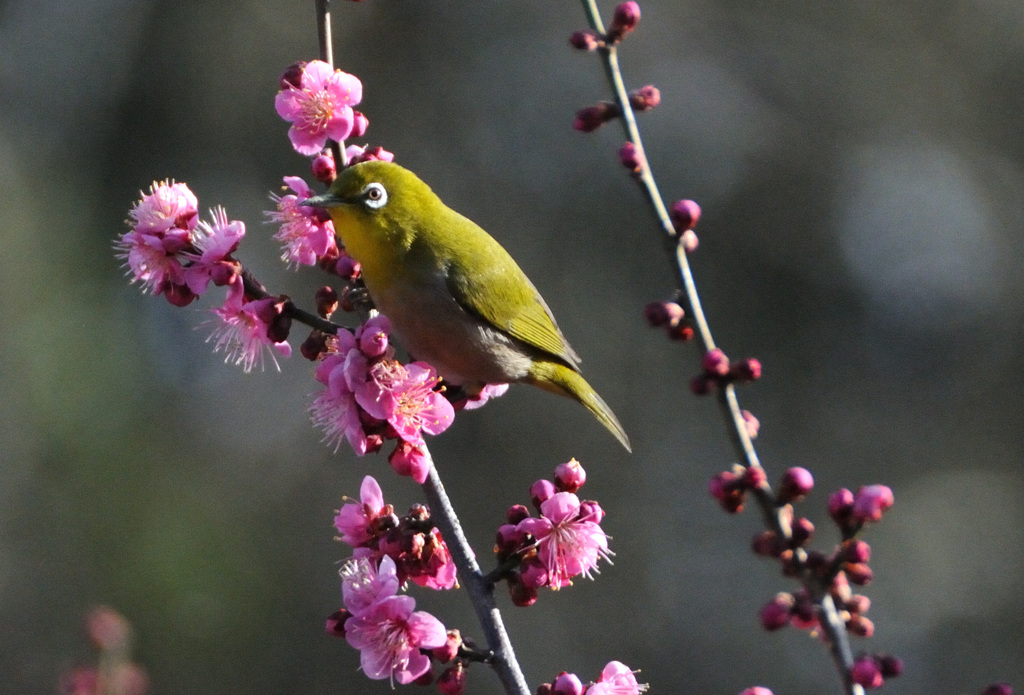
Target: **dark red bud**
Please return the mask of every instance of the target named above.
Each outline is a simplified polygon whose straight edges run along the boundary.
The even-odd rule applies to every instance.
[[[639,22],[641,14],[639,4],[631,0],[618,5],[615,10],[607,32],[606,39],[609,43],[615,43],[621,41],[624,36],[634,30]]]
[[[326,150],[314,158],[311,166],[313,177],[325,184],[331,184],[335,179],[337,174],[336,167],[333,156],[330,150]]]
[[[641,172],[644,167],[644,158],[633,142],[625,142],[619,152],[620,161],[624,167],[632,173],[637,174]]]
[[[306,62],[304,61],[298,61],[287,67],[279,79],[279,88],[285,90],[291,87],[301,89],[301,78]]]
[[[858,586],[863,586],[871,582],[873,578],[873,572],[867,563],[845,563],[843,568],[849,582]]]
[[[654,108],[660,104],[660,91],[652,85],[648,85],[630,93],[629,100],[630,106],[636,111],[648,111]]]
[[[300,352],[306,360],[314,361],[327,351],[326,340],[326,336],[321,331],[314,329],[300,346]]]
[[[724,377],[730,372],[730,364],[728,358],[722,350],[716,348],[706,352],[702,359],[702,367],[708,375],[716,377]]]
[[[700,206],[693,200],[685,199],[674,202],[669,211],[670,217],[673,223],[675,230],[680,233],[693,228],[699,220],[701,212]]]
[[[570,37],[569,42],[572,47],[580,50],[593,51],[602,45],[601,37],[595,32],[591,30],[575,31]]]
[[[525,519],[530,517],[529,509],[525,506],[520,504],[516,504],[509,507],[506,513],[506,519],[508,523],[514,525]]]
[[[605,123],[620,115],[619,109],[617,105],[611,102],[599,102],[598,104],[580,109],[576,114],[573,124],[573,128],[579,131],[587,133],[595,131]]]
[[[778,499],[780,503],[788,503],[802,500],[813,488],[814,483],[812,474],[806,469],[801,467],[793,467],[785,471],[779,484]]]
[[[801,547],[812,539],[814,532],[814,526],[812,522],[805,518],[801,517],[793,524],[792,531],[792,542],[795,547]]]
[[[754,381],[760,378],[762,373],[762,369],[760,361],[755,358],[749,358],[733,363],[730,368],[729,373],[733,378],[741,382],[749,382]]]
[[[884,678],[892,678],[900,676],[903,671],[903,661],[898,657],[891,655],[877,655],[876,658],[881,672]],[[1013,691],[1009,684],[1005,683],[989,685],[984,691],[982,695],[1013,695]]]
[[[650,326],[655,327],[676,325],[683,317],[685,312],[681,306],[675,302],[660,301],[647,304],[644,309],[644,316]]]
[[[846,627],[847,631],[856,636],[863,637],[872,637],[874,630],[874,626],[871,620],[861,615],[852,615],[846,622]]]

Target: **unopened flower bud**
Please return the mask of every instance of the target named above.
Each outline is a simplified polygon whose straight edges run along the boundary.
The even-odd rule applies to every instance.
[[[589,500],[585,500],[580,503],[580,508],[578,518],[584,520],[600,524],[604,517],[605,512],[596,501]]]
[[[353,128],[350,137],[356,138],[360,138],[364,136],[368,128],[369,123],[367,118],[361,111],[353,110]]]
[[[306,62],[304,61],[299,61],[288,66],[279,78],[279,88],[285,90],[292,88],[301,89],[301,78]]]
[[[530,517],[529,509],[523,505],[517,504],[509,507],[506,513],[506,517],[507,523],[513,525],[517,524],[524,519]]]
[[[462,695],[466,688],[467,678],[467,672],[464,666],[461,662],[455,662],[457,663],[442,672],[437,681],[437,687],[442,695]]]
[[[851,678],[853,682],[858,684],[865,688],[877,688],[883,686],[884,680],[879,667],[874,657],[869,655],[860,657],[856,660],[851,670]]]
[[[337,637],[345,637],[344,624],[350,615],[348,611],[343,608],[331,614],[326,620],[325,630],[328,634]]]
[[[874,630],[874,626],[872,621],[863,615],[855,614],[850,617],[846,622],[846,629],[851,634],[860,637],[872,637]]]
[[[881,519],[883,512],[891,508],[894,502],[894,496],[892,490],[884,485],[869,485],[861,488],[855,496],[852,513],[855,520],[862,522],[876,522]]]
[[[631,107],[636,111],[648,111],[654,108],[660,104],[660,91],[652,85],[648,85],[629,93],[629,102]]]
[[[853,493],[845,487],[829,495],[828,502],[828,507],[829,513],[835,522],[842,528],[847,528],[852,518],[854,499]]]
[[[777,557],[782,549],[775,531],[766,530],[761,532],[754,536],[751,544],[753,552],[758,555],[764,557]]]
[[[695,395],[701,396],[709,394],[712,390],[714,386],[714,380],[709,378],[707,374],[701,374],[690,380],[690,390]]]
[[[640,152],[633,142],[625,142],[619,150],[620,161],[626,169],[635,174],[640,173],[644,167],[644,159]]]
[[[313,329],[310,334],[300,347],[300,354],[308,360],[314,361],[327,351],[326,339],[325,334],[318,330]]]
[[[764,629],[768,631],[772,631],[777,630],[789,624],[791,615],[791,611],[795,603],[793,596],[788,593],[779,593],[769,602],[762,607],[759,614],[761,624]]]
[[[315,303],[317,315],[327,320],[338,308],[338,295],[335,289],[326,285],[321,287],[316,291],[315,298]]]
[[[583,486],[586,480],[586,474],[581,464],[575,458],[568,461],[555,467],[554,474],[554,483],[556,488],[560,491],[575,493]]]
[[[581,30],[573,33],[570,37],[569,42],[571,46],[579,50],[594,51],[601,45],[602,41],[600,36],[595,32],[591,30]]]
[[[361,266],[356,260],[346,253],[341,253],[335,264],[334,271],[338,276],[350,281],[356,279],[359,275],[361,270]]]
[[[330,150],[326,150],[314,158],[311,167],[314,178],[326,184],[332,183],[335,179],[337,174],[335,162]]]
[[[748,688],[740,692],[739,695],[773,695],[773,692],[769,689],[765,687],[759,686],[753,686],[755,687]]]
[[[379,327],[375,330],[366,330],[362,331],[359,339],[359,348],[362,353],[368,357],[373,358],[383,355],[387,350],[389,342],[387,333]]]
[[[539,508],[541,503],[554,496],[558,491],[552,481],[542,479],[535,482],[530,488],[531,500],[535,508]]]
[[[871,582],[873,578],[873,572],[867,563],[844,563],[843,569],[850,583],[859,586],[863,586]]]
[[[870,600],[867,596],[860,594],[853,594],[844,603],[845,609],[852,614],[858,615],[866,613],[870,607]]]
[[[187,285],[179,285],[168,282],[162,288],[162,292],[169,303],[177,307],[185,307],[198,297]]]
[[[728,513],[736,513],[742,510],[745,499],[745,486],[740,476],[733,472],[725,471],[711,478],[709,485],[709,492]]]
[[[595,105],[586,107],[577,111],[573,123],[573,128],[581,132],[587,133],[595,131],[607,122],[619,116],[620,112],[618,106],[611,102],[606,102],[602,101]]]
[[[792,527],[792,540],[794,547],[801,547],[812,539],[814,532],[814,526],[812,522],[806,518],[802,517],[796,520]]]
[[[701,363],[702,367],[707,374],[718,377],[724,377],[729,373],[730,367],[729,359],[721,349],[715,348],[706,352],[703,357]]]
[[[855,563],[865,563],[870,561],[871,551],[869,544],[863,541],[850,539],[852,540],[845,541],[842,548],[843,558],[846,562]]]
[[[431,655],[440,663],[448,663],[457,656],[460,647],[462,643],[461,635],[459,629],[452,629],[447,631],[446,641],[444,646],[435,648],[431,651]]]
[[[644,316],[650,326],[655,327],[659,327],[665,325],[675,325],[682,319],[685,313],[683,309],[678,303],[669,301],[660,301],[647,304],[644,309]]]
[[[693,339],[695,331],[691,323],[685,320],[683,320],[672,326],[667,327],[667,333],[670,339],[686,341]]]
[[[783,504],[802,500],[813,488],[814,483],[812,474],[807,469],[800,467],[792,467],[785,471],[779,484],[778,501]]]
[[[892,678],[900,676],[903,671],[903,661],[898,657],[891,655],[876,655],[876,659],[880,670],[884,678]],[[992,693],[987,689],[983,691],[983,695],[1014,695],[1011,687],[1007,684],[996,684],[1003,687]]]
[[[519,607],[527,607],[533,605],[536,601],[538,597],[538,592],[536,588],[528,588],[518,581],[514,581],[510,580],[508,583],[510,596],[513,604]]]
[[[574,674],[566,672],[562,672],[554,681],[552,685],[552,695],[582,695],[584,690],[582,683],[578,677]]]
[[[754,381],[760,378],[762,374],[762,367],[760,361],[755,358],[749,358],[732,363],[729,373],[734,379],[743,382],[749,382]]]
[[[621,3],[616,7],[606,35],[606,40],[610,43],[615,43],[621,41],[624,36],[634,30],[639,22],[641,14],[639,4],[631,0]]]
[[[752,440],[756,438],[758,434],[760,425],[759,420],[749,411],[743,409],[742,415],[748,437]]]
[[[687,254],[691,254],[696,251],[699,245],[699,240],[697,235],[693,229],[686,229],[681,234],[679,238],[679,244]]]
[[[684,199],[673,203],[669,211],[670,217],[677,232],[680,233],[695,227],[700,218],[701,210],[699,205],[694,200]]]

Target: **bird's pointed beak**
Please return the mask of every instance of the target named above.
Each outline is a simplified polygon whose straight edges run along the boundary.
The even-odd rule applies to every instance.
[[[297,202],[300,206],[324,208],[328,208],[337,207],[346,204],[347,200],[333,193],[330,192],[315,196]]]

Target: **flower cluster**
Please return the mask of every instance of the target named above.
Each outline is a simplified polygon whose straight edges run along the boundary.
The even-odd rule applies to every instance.
[[[457,585],[455,565],[440,532],[433,523],[428,509],[422,505],[414,505],[405,516],[398,518],[391,504],[385,504],[380,486],[372,476],[366,476],[361,485],[359,501],[347,498],[335,517],[334,524],[340,535],[339,539],[356,549],[356,557],[368,557],[378,564],[386,555],[394,562],[399,582],[403,583],[408,579],[421,586],[436,589],[451,589]]]
[[[401,585],[394,560],[385,554],[379,562],[371,556],[355,557],[341,568],[343,608],[327,620],[327,632],[345,638],[351,646],[359,650],[362,670],[371,680],[389,679],[406,685],[430,673],[430,657],[422,651],[444,647],[449,637],[442,623],[431,614],[415,610],[415,598],[398,593]]]
[[[510,593],[515,604],[521,606],[531,605],[536,601],[539,588],[545,586],[556,589],[570,585],[572,577],[579,575],[589,578],[602,558],[610,562],[611,552],[608,547],[608,537],[599,525],[605,513],[595,501],[581,501],[576,493],[585,482],[586,474],[580,463],[574,459],[556,467],[553,481],[542,479],[532,485],[530,491],[533,505],[540,515],[534,518],[524,505],[514,505],[507,511],[505,524],[498,529],[495,553],[503,570],[502,577],[508,580]]]
[[[597,680],[585,686],[579,677],[573,673],[563,672],[550,683],[545,683],[538,687],[536,695],[638,695],[648,689],[648,685],[639,683],[634,675],[638,673],[619,661],[611,661],[605,666]]]
[[[802,629],[815,630],[821,625],[810,588],[829,593],[848,633],[860,637],[870,637],[874,631],[873,623],[865,616],[871,602],[866,596],[854,593],[850,586],[863,586],[871,581],[870,545],[855,537],[867,523],[879,521],[894,500],[891,489],[883,485],[864,486],[855,494],[845,489],[832,494],[828,501],[830,515],[839,528],[842,540],[829,555],[804,548],[814,536],[815,526],[806,517],[795,517],[793,503],[801,501],[813,490],[813,475],[802,467],[793,467],[784,472],[774,499],[779,525],[786,532],[783,537],[775,530],[766,530],[753,537],[752,548],[756,554],[778,560],[784,574],[801,580],[804,585],[794,592],[780,592],[760,609],[760,621],[763,628],[771,632],[789,625]],[[748,491],[757,490],[760,495],[772,497],[764,470],[759,467],[744,468],[736,465],[733,470],[720,473],[710,480],[709,491],[726,511],[733,513],[742,511]],[[876,688],[883,678],[898,675],[897,659],[875,655],[871,663],[881,664],[872,678],[878,681],[876,685],[860,684]]]
[[[265,355],[271,347],[286,358],[291,352],[287,339],[291,321],[285,310],[287,302],[284,298],[251,296],[247,293],[239,262],[232,257],[245,234],[244,222],[229,220],[222,207],[211,210],[211,220],[199,221],[197,197],[184,184],[165,181],[153,185],[130,210],[127,222],[131,228],[114,243],[117,255],[124,260],[132,281],[142,283],[143,290],[164,295],[174,306],[186,306],[206,292],[210,284],[228,287],[224,305],[213,310],[215,327],[211,336],[217,350],[226,353],[226,361],[241,365],[248,372],[256,363],[262,366]]]
[[[358,455],[380,450],[385,439],[399,439],[398,445],[388,459],[399,474],[411,476],[419,483],[425,482],[431,464],[424,447],[423,432],[434,435],[446,430],[454,419],[454,408],[441,392],[440,379],[431,365],[419,361],[404,365],[394,359],[394,351],[389,344],[390,325],[385,316],[376,314],[352,334],[343,330],[327,341],[327,351],[320,359],[315,372],[316,379],[325,386],[310,407],[314,424],[324,431],[326,441],[337,448],[345,438]]]

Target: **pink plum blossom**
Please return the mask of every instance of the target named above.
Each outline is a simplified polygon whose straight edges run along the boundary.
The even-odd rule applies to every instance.
[[[204,294],[211,279],[218,285],[225,285],[232,281],[237,273],[237,264],[230,261],[230,256],[238,247],[245,234],[245,224],[240,221],[229,221],[223,207],[218,207],[210,211],[212,222],[200,221],[193,232],[192,241],[194,252],[187,252],[182,255],[192,263],[185,271],[185,281],[191,291],[197,295]]]
[[[354,76],[332,68],[323,61],[316,60],[308,63],[302,68],[299,88],[290,83],[278,93],[275,99],[276,110],[283,119],[292,123],[288,134],[295,150],[305,156],[316,156],[324,147],[328,139],[341,142],[351,135],[356,124],[356,117],[352,107],[362,100],[362,83]]]
[[[388,679],[404,684],[410,683],[428,671],[430,667],[430,659],[419,650],[443,647],[447,640],[447,633],[442,623],[428,612],[415,612],[415,601],[411,596],[398,595],[379,599],[357,615],[353,615],[345,624],[345,636],[349,644],[361,652],[361,668],[368,677],[375,680]]]
[[[285,176],[283,181],[294,193],[281,196],[272,193],[271,198],[276,204],[277,210],[264,212],[270,222],[282,225],[273,238],[282,243],[282,260],[289,264],[313,266],[322,258],[338,256],[338,251],[333,223],[322,211],[312,207],[300,206],[298,202],[313,196],[313,192],[301,177]]]
[[[648,685],[638,683],[635,677],[635,672],[619,661],[611,661],[606,665],[597,681],[587,689],[585,695],[638,695],[648,689]]]
[[[357,616],[365,612],[378,602],[398,594],[400,584],[394,560],[387,556],[381,557],[379,567],[374,556],[366,554],[352,559],[345,563],[339,573],[342,579],[342,592],[345,609],[353,616]]]
[[[539,560],[547,571],[549,586],[557,589],[571,584],[571,577],[578,575],[588,577],[596,567],[599,559],[609,560],[610,553],[606,535],[597,523],[580,515],[581,505],[579,498],[573,493],[559,492],[540,503],[541,517],[524,519],[517,526],[518,530],[530,533],[535,539]]]
[[[383,496],[380,486],[372,476],[365,476],[362,482],[360,490],[360,499],[358,503],[350,499],[346,499],[346,503],[341,508],[335,518],[334,523],[341,536],[342,541],[354,547],[362,546],[374,536],[370,530],[370,525],[380,514],[385,512],[385,505]]]
[[[316,379],[325,385],[325,389],[316,398],[309,408],[314,425],[324,430],[324,441],[336,451],[343,439],[347,439],[357,455],[363,456],[368,450],[368,439],[360,416],[360,412],[353,393],[348,387],[345,372],[347,352],[329,353],[321,361],[316,368]],[[340,330],[339,336],[344,335],[351,341],[351,334]]]
[[[274,347],[284,358],[291,355],[291,347],[286,341],[276,342],[267,336],[268,323],[260,317],[268,314],[267,305],[277,303],[278,299],[273,297],[250,301],[246,300],[242,279],[238,276],[230,286],[225,303],[212,311],[219,318],[219,323],[208,340],[214,340],[214,351],[225,351],[225,361],[240,365],[248,373],[257,362],[262,368],[265,355],[269,353],[275,367],[279,368],[276,357],[265,348]]]
[[[394,388],[395,408],[386,418],[401,439],[415,446],[423,445],[422,431],[433,435],[439,434],[449,427],[454,418],[454,410],[450,402],[439,392],[435,390],[440,380],[432,366],[422,362],[415,362],[406,366],[407,374],[405,379]]]
[[[114,243],[118,258],[123,259],[133,282],[141,282],[144,291],[151,291],[157,294],[168,292],[171,287],[184,285],[184,268],[179,254],[192,246],[192,230],[196,227],[198,210],[196,197],[186,185],[166,181],[152,184],[149,193],[143,194],[130,211],[127,222],[132,228]]]

